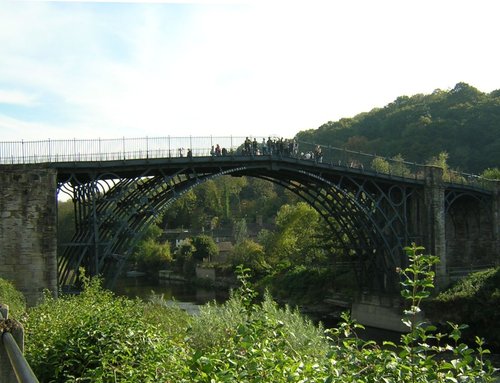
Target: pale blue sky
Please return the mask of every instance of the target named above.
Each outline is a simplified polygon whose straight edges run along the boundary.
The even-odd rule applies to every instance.
[[[268,1],[128,2],[0,1],[0,140],[164,136],[276,135],[290,137],[299,131],[318,127],[325,122],[355,115],[385,105],[401,95],[432,92],[435,88],[448,89],[462,80],[486,93],[500,88],[500,54],[497,49],[500,33],[497,24],[500,2],[493,0],[432,0]]]

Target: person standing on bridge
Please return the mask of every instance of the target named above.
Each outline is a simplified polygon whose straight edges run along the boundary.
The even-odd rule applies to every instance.
[[[314,156],[314,157],[318,163],[322,163],[323,156],[321,147],[319,146],[321,145],[317,145],[315,149]]]
[[[244,155],[250,155],[250,150],[251,142],[249,138],[247,136],[244,142]]]
[[[272,137],[268,137],[267,144],[267,153],[271,155],[273,154],[273,142],[271,138]]]

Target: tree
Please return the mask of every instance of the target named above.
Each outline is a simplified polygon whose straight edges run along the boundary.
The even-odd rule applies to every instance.
[[[399,97],[384,107],[361,113],[354,117],[324,124],[317,129],[300,132],[296,136],[299,141],[325,144],[340,148],[345,147],[370,153],[376,153],[384,157],[390,158],[401,152],[409,162],[424,163],[432,156],[445,151],[449,154],[449,165],[453,168],[458,168],[468,172],[480,172],[485,168],[497,166],[500,161],[500,90],[486,94],[465,83],[458,83],[452,90],[444,91],[439,89],[428,95],[420,94]]]
[[[233,235],[236,243],[240,243],[248,237],[248,231],[246,221],[243,217],[242,219],[235,221],[233,225]]]
[[[72,239],[75,232],[75,220],[74,205],[72,200],[65,201],[59,201],[57,206],[58,210],[58,226],[57,230],[58,242],[60,244],[69,243]]]
[[[323,223],[317,211],[305,202],[300,202],[294,205],[283,205],[278,212],[276,218],[277,229],[265,237],[265,247],[268,258],[268,262],[277,265],[281,268],[287,268],[293,265],[303,264],[308,265],[325,261],[325,255],[319,239],[320,227]]]
[[[175,254],[175,265],[177,270],[188,276],[193,276],[195,273],[196,264],[193,255],[196,249],[193,244],[191,239],[187,238],[179,243],[176,249]]]
[[[263,246],[249,239],[245,239],[238,243],[233,249],[230,255],[230,260],[233,266],[234,267],[241,265],[252,270],[252,273],[256,276],[264,274],[268,271],[269,267],[268,263],[266,262],[266,258]]]
[[[435,166],[439,167],[443,169],[443,173],[447,172],[449,167],[448,166],[447,162],[449,157],[449,155],[447,152],[443,151],[438,154],[438,156],[432,157],[432,158],[428,160],[427,165]]]
[[[197,202],[197,198],[194,192],[191,190],[182,195],[182,196],[172,203],[169,209],[164,212],[162,220],[163,222],[163,227],[190,227],[192,224],[192,218],[194,214],[196,208]]]
[[[218,254],[219,250],[215,242],[212,237],[205,235],[200,235],[192,238],[192,244],[195,249],[193,253],[193,256],[196,260],[201,261],[206,260],[210,261]]]
[[[134,262],[139,269],[150,273],[154,273],[158,270],[167,266],[173,260],[170,249],[170,243],[161,240],[162,230],[155,224],[151,224],[146,230],[140,242],[136,246],[132,254],[130,261]]]
[[[375,157],[372,162],[371,165],[374,170],[380,173],[386,173],[386,174],[390,173],[390,165],[388,161],[381,157]]]
[[[152,238],[147,238],[138,245],[136,251],[133,256],[133,258],[140,269],[149,273],[154,273],[161,269],[166,267],[172,260],[169,242],[160,243]]]
[[[404,177],[410,175],[410,171],[405,164],[403,156],[400,154],[398,154],[391,159],[392,160],[390,164],[390,172],[393,174]]]
[[[481,175],[483,177],[489,179],[500,180],[500,168],[486,168]]]

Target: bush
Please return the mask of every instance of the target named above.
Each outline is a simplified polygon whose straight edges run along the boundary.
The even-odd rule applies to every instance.
[[[215,258],[219,254],[219,250],[215,242],[212,237],[205,235],[199,235],[192,238],[192,243],[195,249],[193,256],[197,261],[201,261],[206,260],[210,261]]]
[[[29,311],[24,324],[26,332],[26,358],[40,381],[61,382],[73,381],[88,382],[119,382],[166,381],[175,378],[179,360],[184,360],[182,342],[173,342],[160,326],[148,321],[153,316],[149,307],[141,302],[115,296],[111,293],[102,289],[98,280],[94,279],[86,284],[85,289],[79,296],[65,296],[57,300],[48,297],[41,305]],[[177,321],[170,321],[172,326],[177,325],[174,331],[185,332],[185,328],[180,327]],[[162,317],[168,316],[168,312],[163,312]]]
[[[268,271],[270,267],[267,263],[265,253],[263,246],[249,239],[244,239],[233,248],[229,258],[232,265],[234,268],[238,265],[242,265],[253,270],[254,274],[259,276],[264,274]]]
[[[162,307],[116,297],[101,289],[97,280],[87,281],[83,294],[55,300],[49,298],[37,308],[29,311],[25,326],[27,332],[26,355],[40,381],[61,382],[243,382],[331,382],[423,382],[493,382],[492,367],[483,357],[487,353],[480,338],[476,338],[477,348],[473,349],[462,343],[460,337],[463,326],[453,325],[449,334],[436,334],[433,327],[419,320],[420,302],[429,296],[434,276],[432,269],[438,258],[420,254],[421,248],[414,246],[407,249],[411,266],[399,271],[401,276],[402,295],[408,303],[405,321],[410,331],[401,337],[401,345],[385,342],[382,348],[372,341],[363,341],[356,336],[355,331],[360,326],[350,320],[346,313],[340,327],[327,331],[325,337],[321,330],[292,310],[278,308],[268,294],[259,304],[256,300],[257,295],[249,281],[248,269],[240,268],[239,275],[241,286],[226,304],[219,307],[213,304],[206,306],[198,317],[187,319],[179,310],[169,311]],[[191,330],[185,327],[191,323]]]
[[[172,258],[170,250],[170,245],[168,242],[160,243],[150,237],[139,244],[132,258],[139,268],[139,269],[155,275],[159,269],[164,268],[172,261]]]
[[[324,292],[330,288],[334,282],[334,277],[331,271],[328,267],[308,267],[303,265],[295,266],[288,270],[283,270],[270,276],[263,281],[269,288],[274,297],[298,304],[317,303],[322,301],[324,297]]]
[[[26,311],[26,301],[24,295],[16,289],[11,282],[4,279],[0,278],[0,303],[4,304],[9,306],[9,318],[16,319],[20,319],[22,314]]]
[[[462,279],[430,301],[425,306],[426,313],[435,321],[446,323],[446,321],[457,321],[461,323],[467,323],[469,328],[463,332],[465,337],[469,342],[473,342],[476,335],[483,337],[487,340],[489,346],[498,350],[500,349],[500,331],[497,324],[500,320],[500,268],[493,268],[483,271],[473,273]]]

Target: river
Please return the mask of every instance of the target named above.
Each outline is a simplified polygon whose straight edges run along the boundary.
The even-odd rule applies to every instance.
[[[174,283],[170,281],[156,281],[142,277],[125,277],[118,279],[113,292],[118,295],[146,300],[150,299],[153,295],[162,295],[166,301],[180,308],[193,315],[198,314],[200,305],[210,302],[224,303],[229,297],[229,291],[222,289],[210,288],[197,286],[187,283]],[[361,338],[367,340],[374,340],[380,344],[384,341],[391,341],[399,344],[401,333],[370,327],[366,327],[365,330],[358,330],[357,335]],[[337,323],[337,321],[326,316],[318,317],[317,313],[313,315],[304,314],[315,322],[321,321],[326,328],[334,327]],[[490,358],[496,367],[500,369],[500,355],[496,354],[492,354]]]
[[[139,298],[143,300],[149,300],[153,295],[162,296],[168,302],[181,308],[191,314],[196,314],[199,310],[199,306],[214,301],[221,303],[225,302],[229,296],[229,292],[224,289],[207,288],[193,285],[188,283],[177,283],[169,281],[156,281],[143,277],[123,277],[118,279],[113,291],[116,295],[132,298]]]
[[[229,291],[225,289],[220,289],[197,286],[187,283],[177,283],[169,281],[156,281],[143,277],[123,277],[118,279],[113,291],[116,295],[145,300],[150,299],[153,295],[162,296],[167,302],[180,308],[191,314],[196,315],[199,311],[199,306],[210,302],[224,303],[229,297]],[[374,340],[380,342],[386,340],[398,342],[401,334],[397,332],[369,327],[365,329],[357,332],[360,337],[367,340]],[[326,328],[332,328],[339,322],[327,315],[322,315],[317,312],[313,314],[309,313],[303,314],[316,323],[321,321]]]

